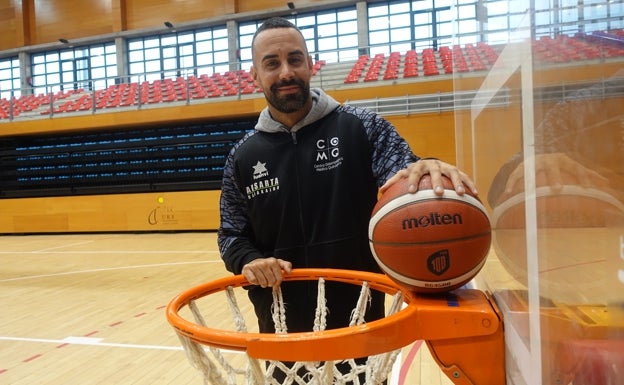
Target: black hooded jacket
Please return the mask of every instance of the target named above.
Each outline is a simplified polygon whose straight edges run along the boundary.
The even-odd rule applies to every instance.
[[[247,135],[232,149],[225,166],[221,200],[221,224],[218,237],[219,248],[227,269],[239,275],[244,265],[252,260],[270,256],[290,261],[294,268],[314,267],[359,270],[380,272],[372,256],[367,236],[370,214],[377,200],[378,187],[399,170],[418,159],[390,123],[368,110],[341,105],[320,90],[313,89],[311,93],[315,104],[307,117],[290,130],[273,120],[265,108],[254,131]],[[286,309],[288,331],[311,331],[316,305],[316,282],[283,282],[282,288]],[[326,293],[328,311],[328,328],[347,326],[360,291],[358,286],[328,282]],[[249,296],[254,304],[261,332],[274,331],[271,314],[272,290],[255,286],[249,288]],[[374,293],[368,319],[383,318],[383,294]]]

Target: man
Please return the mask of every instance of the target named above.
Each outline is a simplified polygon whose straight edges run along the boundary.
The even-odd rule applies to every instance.
[[[247,292],[254,305],[261,332],[274,332],[271,313],[272,287],[282,284],[283,275],[295,268],[313,267],[334,268],[380,272],[371,254],[367,236],[368,223],[379,192],[401,178],[408,178],[414,192],[422,175],[430,173],[438,194],[442,194],[441,173],[451,178],[459,195],[464,193],[464,184],[476,193],[474,184],[467,175],[451,165],[435,159],[418,159],[390,123],[370,111],[341,105],[319,89],[309,90],[313,64],[301,32],[284,18],[268,19],[257,31],[252,42],[253,65],[250,71],[256,83],[263,89],[268,105],[261,113],[255,131],[245,136],[231,151],[225,165],[221,201],[221,224],[218,237],[219,248],[227,269],[235,274],[243,274],[252,285]],[[316,282],[285,282],[282,286],[288,332],[312,331],[316,304]],[[351,312],[359,295],[360,287],[330,282],[327,286],[328,328],[347,327]],[[374,320],[384,316],[383,294],[374,292],[366,320]]]

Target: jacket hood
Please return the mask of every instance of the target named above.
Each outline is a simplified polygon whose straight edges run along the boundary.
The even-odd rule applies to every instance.
[[[316,88],[312,88],[310,91],[310,95],[313,101],[311,109],[307,115],[290,129],[272,118],[268,107],[264,108],[261,112],[257,123],[255,127],[256,130],[266,132],[296,132],[301,128],[314,122],[322,118],[330,113],[340,105],[337,101],[320,89]]]

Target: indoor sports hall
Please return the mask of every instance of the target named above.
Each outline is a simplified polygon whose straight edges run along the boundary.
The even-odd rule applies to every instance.
[[[624,376],[624,2],[611,0],[333,0],[210,0],[17,0],[0,2],[0,385],[34,385],[265,384],[263,374],[279,361],[297,361],[310,371],[286,384],[344,384],[314,370],[332,370],[331,362],[366,356],[376,357],[357,369],[366,371],[369,385],[382,383],[372,373],[387,373],[387,385],[622,385]],[[336,279],[386,293],[388,315],[384,319],[336,330],[317,330],[303,335],[258,333],[255,314],[240,282],[226,270],[216,243],[224,161],[235,143],[253,129],[267,101],[252,75],[252,37],[261,24],[271,16],[284,16],[301,30],[313,62],[311,86],[321,89],[341,103],[366,108],[389,120],[420,157],[433,157],[458,166],[474,179],[491,228],[483,261],[468,284],[455,290],[426,293],[406,291],[384,275],[304,273],[292,277],[318,282],[319,294],[326,280]],[[283,308],[277,295],[276,324]],[[361,304],[345,304],[358,313]]]

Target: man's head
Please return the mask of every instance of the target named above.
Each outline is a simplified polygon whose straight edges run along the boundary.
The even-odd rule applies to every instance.
[[[304,46],[306,49],[306,54],[308,54],[307,49],[305,45],[305,40],[301,32],[298,27],[288,20],[281,17],[273,17],[264,21],[254,34],[252,40],[252,46],[251,44],[252,52],[252,58],[254,57],[255,43],[257,36],[264,31],[272,29],[287,28],[293,29],[297,31],[301,37],[304,42]]]
[[[289,121],[294,117],[302,118],[309,110],[311,105],[310,94],[310,82],[312,70],[312,60],[308,53],[304,37],[296,26],[282,18],[270,18],[256,32],[252,41],[252,53],[253,65],[250,70],[255,81],[263,90],[271,111],[273,115],[289,114]]]

